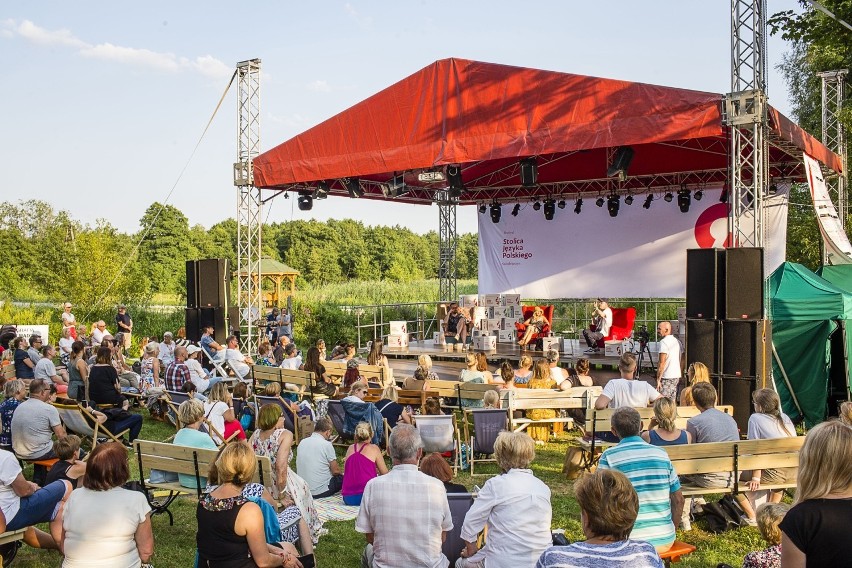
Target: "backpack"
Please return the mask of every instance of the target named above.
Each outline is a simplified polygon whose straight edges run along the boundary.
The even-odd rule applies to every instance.
[[[255,410],[251,404],[245,404],[242,409],[239,417],[239,421],[244,431],[253,430],[255,427]]]
[[[733,528],[738,528],[746,524],[744,511],[731,495],[725,495],[716,503],[708,503],[703,506],[702,511],[699,516],[704,519],[707,526],[707,531],[715,533],[721,533]]]

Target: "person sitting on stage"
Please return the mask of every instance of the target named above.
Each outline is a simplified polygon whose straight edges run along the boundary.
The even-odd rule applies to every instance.
[[[550,323],[544,315],[544,309],[540,306],[536,306],[533,311],[533,315],[524,322],[525,327],[524,336],[517,342],[520,346],[524,347],[529,344],[534,334],[540,334],[542,331],[545,325],[550,325]]]
[[[599,350],[597,342],[601,339],[608,336],[613,322],[613,314],[612,310],[609,306],[606,298],[598,298],[594,305],[595,309],[595,313],[592,320],[592,325],[595,330],[589,329],[583,330],[583,336],[587,343],[588,348],[584,353],[598,353]]]
[[[444,334],[448,343],[458,343],[467,344],[468,325],[472,322],[470,318],[460,310],[458,302],[451,302],[449,306],[449,310],[444,320],[443,325]]]

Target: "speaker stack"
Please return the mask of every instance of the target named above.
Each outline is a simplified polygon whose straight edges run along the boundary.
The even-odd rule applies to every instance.
[[[236,308],[229,308],[231,272],[229,268],[227,259],[186,260],[186,288],[187,306],[185,312],[185,326],[188,340],[195,342],[199,341],[205,326],[213,325],[215,341],[222,344],[230,333],[228,321],[236,321]]]
[[[747,424],[752,408],[751,395],[755,389],[770,386],[771,358],[771,324],[763,318],[764,306],[763,248],[734,248],[730,249],[687,249],[686,338],[686,363],[700,362],[706,365],[719,395],[720,404],[734,406],[734,416],[742,432],[747,431]]]

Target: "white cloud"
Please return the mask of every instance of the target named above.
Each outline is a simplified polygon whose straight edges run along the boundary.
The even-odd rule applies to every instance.
[[[307,84],[307,88],[312,91],[319,92],[331,92],[332,89],[328,82],[324,80],[316,80],[312,82]]]
[[[373,22],[371,17],[367,16],[362,16],[355,8],[352,4],[348,2],[344,4],[344,9],[349,16],[354,20],[355,20],[358,25],[363,28],[371,28]]]
[[[125,65],[173,73],[184,71],[193,71],[207,77],[220,78],[229,76],[232,71],[231,67],[210,55],[199,56],[194,59],[178,56],[172,53],[152,51],[148,49],[122,46],[106,42],[98,44],[91,44],[75,36],[67,29],[47,30],[26,19],[19,23],[11,19],[0,21],[0,35],[9,38],[19,37],[35,45],[68,47],[83,57]]]

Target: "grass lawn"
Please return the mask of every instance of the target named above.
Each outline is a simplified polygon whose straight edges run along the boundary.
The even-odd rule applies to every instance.
[[[195,498],[179,498],[170,508],[175,518],[174,526],[169,526],[167,515],[158,515],[153,518],[155,549],[153,564],[156,568],[191,568],[194,559],[196,523],[195,518]],[[560,471],[567,444],[567,438],[563,438],[538,449],[532,468],[537,476],[548,484],[552,491],[553,528],[564,528],[570,541],[583,539],[579,521],[580,513],[572,491],[572,482],[566,480]],[[722,561],[740,567],[744,554],[765,546],[756,528],[741,528],[718,535],[703,531],[699,521],[689,533],[678,533],[678,539],[696,545],[699,549],[677,565],[684,568],[715,566]],[[329,568],[346,568],[359,566],[360,554],[364,544],[363,536],[354,531],[354,521],[325,523],[330,533],[321,538],[316,550],[318,566]],[[24,545],[13,565],[23,568],[53,568],[61,565],[61,556],[56,552],[38,551]],[[141,439],[163,440],[174,434],[174,429],[166,424],[150,420],[146,411],[142,413],[146,416]],[[482,485],[489,476],[497,473],[495,464],[482,464],[481,470],[489,474],[472,477],[461,472],[456,480],[471,489],[474,484]],[[138,479],[138,466],[132,453],[130,457],[131,476]]]

